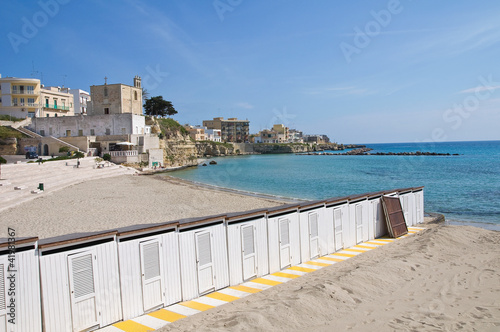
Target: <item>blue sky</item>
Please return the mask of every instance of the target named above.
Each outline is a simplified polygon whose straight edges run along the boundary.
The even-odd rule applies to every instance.
[[[172,102],[179,112],[174,118],[183,123],[198,124],[215,116],[249,118],[251,133],[269,127],[274,123],[282,123],[310,134],[327,134],[334,141],[348,143],[415,142],[421,141],[500,140],[500,1],[333,1],[237,0],[105,1],[43,0],[4,2],[0,16],[2,35],[0,39],[1,75],[6,76],[44,78],[42,83],[89,90],[89,86],[103,84],[106,75],[109,83],[123,83],[132,85],[133,77],[138,74],[152,96],[161,95]]]

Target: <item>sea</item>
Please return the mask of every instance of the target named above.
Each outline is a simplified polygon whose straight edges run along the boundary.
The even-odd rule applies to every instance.
[[[168,173],[168,175],[204,184],[254,193],[261,193],[275,196],[299,199],[312,200],[400,188],[424,186],[424,208],[426,212],[434,212],[444,214],[447,221],[452,224],[466,224],[500,231],[500,141],[468,141],[462,142],[364,144],[374,150],[369,153],[384,152],[425,152],[450,153],[450,156],[424,156],[330,155],[306,155],[286,154],[250,155],[212,158],[218,165],[200,166]],[[335,153],[341,153],[346,151],[329,151]]]

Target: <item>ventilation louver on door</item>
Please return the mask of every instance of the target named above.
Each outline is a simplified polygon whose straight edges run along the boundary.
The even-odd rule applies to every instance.
[[[284,220],[286,221],[281,221],[280,234],[281,232],[280,236],[281,246],[289,245],[290,242],[289,237],[289,224],[288,220]]]
[[[210,233],[206,233],[198,236],[199,262],[199,266],[203,266],[212,262],[211,251],[210,237]]]
[[[143,251],[144,267],[144,279],[147,280],[154,278],[160,275],[160,270],[159,247],[159,242],[153,242],[148,244],[144,245]]]
[[[243,245],[245,255],[249,255],[255,253],[254,240],[253,230],[253,226],[248,226],[250,227],[244,227],[243,230],[243,241],[244,247]]]
[[[310,215],[310,226],[311,238],[318,237],[318,215],[315,213]]]
[[[88,254],[74,259],[72,261],[73,281],[74,285],[74,295],[75,299],[90,294],[94,293],[94,277],[92,259],[92,254]]]

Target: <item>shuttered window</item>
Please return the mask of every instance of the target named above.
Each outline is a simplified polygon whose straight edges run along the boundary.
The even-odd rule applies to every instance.
[[[5,289],[5,281],[4,268],[4,264],[0,264],[0,310],[2,310],[6,309]]]
[[[360,204],[358,205],[356,205],[356,223],[357,226],[361,226],[362,224],[362,205]]]
[[[148,279],[154,278],[160,275],[160,270],[159,247],[159,242],[152,242],[144,245],[143,249],[144,271],[144,276],[145,280],[150,280]]]
[[[199,265],[201,266],[212,263],[211,251],[210,234],[210,233],[205,233],[198,236],[198,249]]]
[[[317,237],[318,235],[318,215],[315,213],[309,215],[310,227],[311,237]]]
[[[72,264],[73,277],[74,289],[74,295],[75,299],[86,295],[94,293],[94,280],[92,258],[92,253],[72,259]]]
[[[287,220],[282,220],[280,223],[280,237],[281,245],[287,245],[290,243],[289,236],[289,221]]]
[[[337,222],[341,220],[341,211],[340,209],[336,209],[335,211],[334,209],[334,219],[336,225],[337,223]],[[336,232],[340,232],[342,229],[342,223],[339,222],[338,225],[335,226],[335,230]]]
[[[242,231],[243,235],[243,248],[245,255],[249,255],[254,253],[255,252],[254,241],[254,231],[253,226],[246,226],[248,227],[244,227]]]

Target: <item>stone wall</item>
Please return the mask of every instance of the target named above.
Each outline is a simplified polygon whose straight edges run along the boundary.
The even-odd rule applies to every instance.
[[[309,145],[305,144],[292,143],[286,144],[281,144],[277,143],[275,144],[269,143],[270,144],[264,143],[260,143],[258,144],[254,144],[253,147],[254,152],[264,154],[270,154],[293,153],[298,153],[309,152],[313,150]]]
[[[0,139],[0,155],[13,155],[17,154],[17,139],[15,138],[6,138],[4,139]]]

